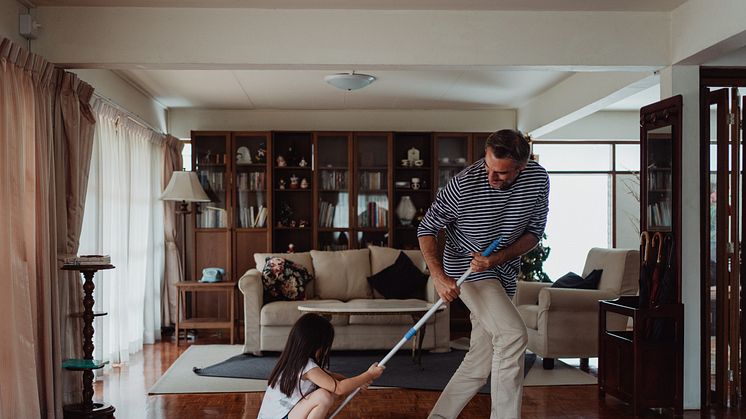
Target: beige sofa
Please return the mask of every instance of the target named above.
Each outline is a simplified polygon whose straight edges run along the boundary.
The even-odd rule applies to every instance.
[[[366,249],[339,251],[316,251],[276,255],[304,266],[314,277],[307,287],[307,299],[316,301],[343,302],[353,305],[363,300],[384,298],[369,286],[366,278],[395,263],[400,251],[384,247],[371,246]],[[244,297],[245,342],[243,352],[258,355],[263,351],[282,351],[291,327],[301,314],[297,308],[303,301],[280,301],[264,304],[261,274],[267,256],[274,255],[269,253],[256,253],[254,257],[257,269],[250,269],[239,279],[239,287]],[[345,315],[331,317],[336,333],[332,349],[341,350],[391,349],[414,324],[410,315],[390,316]],[[449,308],[435,314],[428,322],[422,348],[440,352],[448,351],[450,341]],[[421,271],[426,272],[426,264],[420,250],[404,250],[407,255]],[[427,301],[434,302],[439,299],[430,278],[425,289]]]
[[[639,273],[639,251],[628,249],[611,249],[593,248],[588,253],[582,273],[583,278],[595,269],[604,269],[597,290],[550,288],[551,283],[519,282],[514,300],[516,306],[527,327],[529,340],[528,349],[544,359],[544,368],[552,369],[555,358],[565,357],[585,359],[598,356],[598,344],[599,300],[614,299],[621,295],[635,295],[638,289]],[[614,314],[609,314],[607,323],[609,330],[625,330],[628,318]]]

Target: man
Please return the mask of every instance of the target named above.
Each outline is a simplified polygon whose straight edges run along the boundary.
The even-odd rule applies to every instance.
[[[548,210],[549,180],[545,169],[533,161],[529,161],[530,145],[522,133],[512,130],[501,130],[489,135],[485,145],[485,157],[457,174],[438,195],[418,228],[419,243],[439,295],[446,303],[460,297],[471,312],[472,329],[469,350],[460,366],[444,390],[430,414],[430,418],[456,418],[467,403],[484,384],[491,372],[491,419],[520,417],[525,349],[527,342],[526,327],[511,300],[516,288],[516,277],[520,267],[520,256],[535,247],[544,232]],[[488,257],[482,257],[481,253],[496,237],[503,237],[498,250]],[[444,228],[446,240],[442,264],[438,257],[437,233]],[[459,290],[455,282],[470,266],[473,272]]]

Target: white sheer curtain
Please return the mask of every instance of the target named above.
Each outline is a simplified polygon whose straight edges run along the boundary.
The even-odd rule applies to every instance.
[[[94,106],[97,120],[83,227],[79,254],[109,254],[116,269],[98,272],[95,278],[94,311],[108,312],[107,316],[95,317],[95,358],[117,363],[127,362],[130,354],[139,351],[144,343],[152,343],[159,339],[161,323],[160,292],[164,269],[164,248],[163,203],[160,199],[163,167],[164,140],[162,136],[133,122],[124,113],[99,99]]]

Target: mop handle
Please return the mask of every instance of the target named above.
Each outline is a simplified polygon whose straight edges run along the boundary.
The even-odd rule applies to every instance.
[[[378,364],[382,367],[394,356],[397,351],[415,335],[419,329],[444,303],[443,298],[439,299],[387,354]],[[342,410],[347,403],[359,393],[362,387],[358,387],[349,395],[333,413],[328,419],[332,419]],[[500,245],[501,237],[497,237],[481,255],[485,257],[489,256]],[[456,286],[459,287],[473,271],[469,267],[456,282]]]

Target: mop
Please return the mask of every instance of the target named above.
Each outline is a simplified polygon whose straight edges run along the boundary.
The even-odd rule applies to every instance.
[[[444,303],[441,297],[425,314],[404,336],[377,365],[382,367],[394,356],[399,349],[415,335],[419,329]],[[357,395],[362,388],[358,387],[349,395],[333,413],[328,419],[332,419],[343,409],[345,405]],[[497,237],[482,254],[483,258],[488,256],[500,245],[501,237]],[[456,282],[456,286],[459,287],[473,271],[469,267]]]

